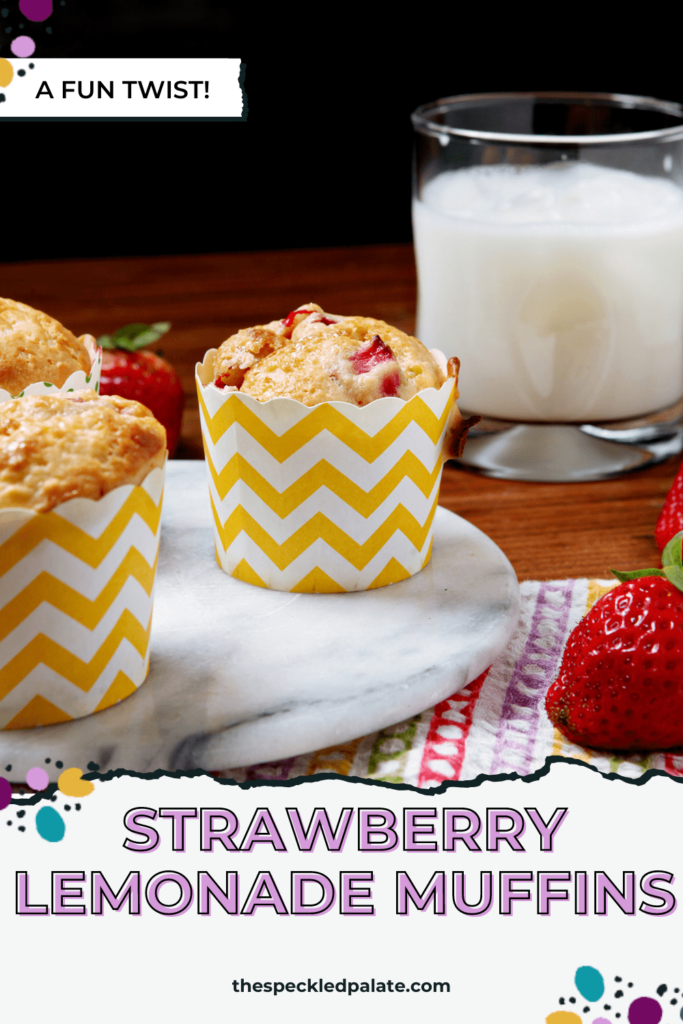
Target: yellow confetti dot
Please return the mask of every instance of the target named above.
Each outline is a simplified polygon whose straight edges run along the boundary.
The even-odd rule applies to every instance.
[[[561,1010],[551,1013],[546,1019],[546,1024],[582,1024],[582,1019],[576,1014],[570,1011]]]
[[[0,87],[7,87],[11,82],[14,76],[14,73],[12,65],[9,61],[4,58],[0,58]]]
[[[82,779],[82,769],[75,767],[71,767],[63,771],[58,778],[58,787],[61,793],[66,796],[77,797],[84,797],[92,793],[94,786],[92,782]],[[573,1022],[567,1021],[566,1024],[573,1024]],[[563,1020],[558,1023],[563,1024]]]

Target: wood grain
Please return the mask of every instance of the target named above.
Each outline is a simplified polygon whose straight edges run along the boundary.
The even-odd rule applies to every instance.
[[[416,287],[412,247],[405,244],[327,249],[0,264],[0,293],[41,308],[64,322],[73,332],[102,334],[130,322],[172,321],[173,329],[160,346],[179,371],[187,398],[179,457],[202,458],[193,366],[205,352],[241,327],[266,322],[309,300],[317,302],[329,311],[376,316],[412,333],[414,326]],[[489,479],[449,466],[445,467],[440,503],[480,527],[506,552],[520,579],[547,579],[571,576],[605,576],[610,568],[639,568],[660,563],[652,535],[658,512],[679,464],[676,459],[657,467],[610,481],[581,484],[514,483]]]

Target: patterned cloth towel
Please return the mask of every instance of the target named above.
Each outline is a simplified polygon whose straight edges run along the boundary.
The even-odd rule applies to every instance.
[[[216,774],[242,782],[254,780],[284,780],[321,773],[334,773],[429,788],[446,781],[474,779],[478,776],[515,772],[525,776],[542,767],[549,755],[572,757],[595,766],[601,771],[635,777],[654,767],[676,775],[683,775],[683,753],[651,753],[626,757],[589,750],[569,743],[551,724],[543,707],[548,687],[557,675],[567,638],[580,619],[607,590],[616,585],[616,580],[567,579],[547,582],[528,581],[521,584],[521,613],[518,628],[506,649],[486,673],[443,702],[406,721],[343,745],[275,762]]]

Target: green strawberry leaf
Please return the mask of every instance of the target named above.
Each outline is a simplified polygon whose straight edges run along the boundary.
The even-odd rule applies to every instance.
[[[110,335],[103,335],[98,338],[98,343],[102,348],[107,350],[120,349],[133,352],[155,342],[171,329],[171,322],[158,322],[150,325],[139,323],[130,324],[120,328]]]
[[[650,568],[646,569],[621,572],[610,568],[610,572],[621,582],[625,582],[637,578],[653,576],[666,578],[666,573],[661,569]]]
[[[662,553],[662,564],[665,569],[668,566],[673,566],[682,567],[682,553],[683,531],[680,531],[672,537],[665,547]]]
[[[668,580],[681,591],[683,592],[683,568],[679,565],[669,565],[664,567],[664,572]]]

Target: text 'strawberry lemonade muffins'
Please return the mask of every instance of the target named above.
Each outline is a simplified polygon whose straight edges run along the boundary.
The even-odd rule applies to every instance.
[[[15,396],[52,393],[56,390],[72,391],[88,387],[98,391],[101,369],[102,355],[94,336],[88,335],[76,336],[59,322],[46,314],[29,306],[11,299],[0,298],[0,402]]]
[[[380,319],[329,314],[311,302],[266,325],[241,330],[197,364],[197,382],[215,528],[216,556],[224,571],[246,582],[283,591],[334,592],[372,589],[402,580],[418,572],[428,562],[443,460],[461,453],[471,421],[462,419],[456,407],[459,360],[449,360]]]
[[[153,589],[159,541],[161,505],[166,454],[165,431],[142,404],[117,397],[99,397],[89,390],[25,396],[0,403],[0,729],[15,729],[62,722],[105,709],[135,691],[145,679],[148,668]]]

